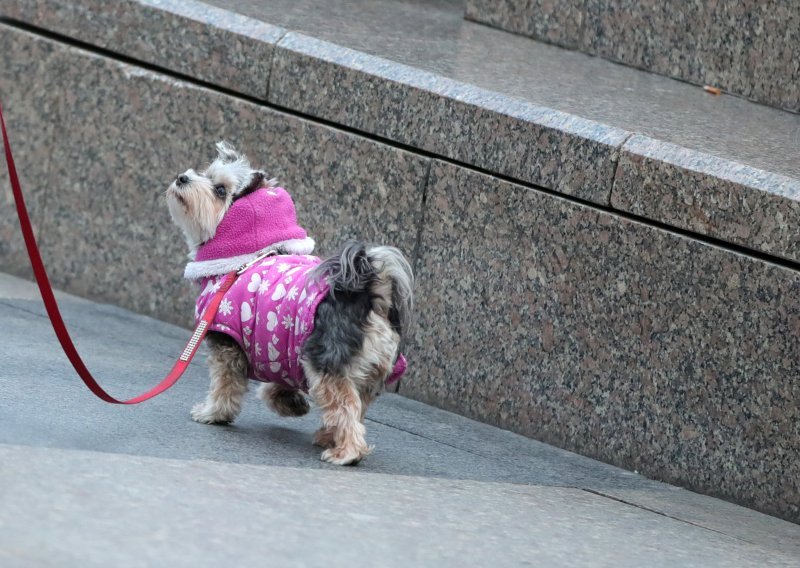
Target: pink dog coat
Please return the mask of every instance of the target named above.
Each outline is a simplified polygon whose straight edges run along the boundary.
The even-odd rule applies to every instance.
[[[325,278],[315,281],[308,274],[322,261],[310,255],[315,244],[297,224],[293,201],[283,188],[262,188],[235,201],[218,227],[215,236],[200,247],[195,260],[187,265],[185,277],[200,281],[201,292],[197,300],[195,316],[198,321],[220,286],[226,274],[270,251],[285,253],[267,257],[257,261],[241,274],[222,300],[209,329],[230,335],[246,353],[250,366],[250,378],[261,381],[278,383],[293,389],[308,391],[308,386],[299,359],[304,342],[313,331],[316,310],[320,302],[328,295],[330,288]],[[386,384],[396,382],[406,370],[406,360],[401,353]]]
[[[300,348],[313,330],[316,308],[329,292],[327,282],[313,282],[308,277],[309,272],[321,262],[317,257],[296,255],[272,256],[259,262],[242,274],[223,298],[210,330],[224,333],[232,337],[246,353],[251,366],[251,378],[267,382],[277,382],[295,389],[307,390],[303,370],[299,362]],[[207,277],[201,281],[202,291],[197,301],[198,319],[212,299],[224,277]]]

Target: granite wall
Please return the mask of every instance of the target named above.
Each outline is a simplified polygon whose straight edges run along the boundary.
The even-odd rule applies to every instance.
[[[557,2],[549,0],[467,0],[465,17],[510,31],[701,85],[708,84],[769,105],[800,112],[800,2],[746,0],[734,2],[627,0],[568,0]]]
[[[8,112],[14,146],[47,263],[57,287],[174,322],[186,323],[191,312],[192,288],[181,280],[185,248],[164,207],[162,191],[177,172],[211,158],[213,141],[227,137],[283,181],[296,198],[301,221],[326,251],[351,235],[391,243],[413,254],[418,273],[418,320],[409,345],[410,375],[400,386],[403,394],[659,478],[800,522],[800,415],[800,386],[796,363],[800,356],[800,274],[794,270],[623,218],[596,206],[521,186],[275,110],[269,107],[0,25],[0,90]],[[0,272],[26,273],[21,241],[10,211],[10,195],[0,190]]]
[[[409,356],[416,369],[411,380],[404,382],[400,392],[432,404],[661,479],[719,496],[737,496],[741,503],[800,520],[800,420],[797,363],[800,352],[800,273],[790,270],[448,164],[435,162],[431,170],[418,265],[420,319]]]

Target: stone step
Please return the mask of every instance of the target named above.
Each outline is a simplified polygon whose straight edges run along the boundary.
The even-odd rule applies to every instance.
[[[616,0],[564,0],[557,2],[538,0],[466,0],[466,18],[508,31],[605,58],[652,72],[677,78],[699,85],[711,85],[764,104],[796,112],[800,111],[800,65],[798,57],[800,46],[800,4],[794,2],[750,0],[735,2],[686,2],[679,0],[657,2],[627,2]]]
[[[797,521],[800,517],[800,421],[796,363],[800,357],[800,279],[797,261],[797,163],[785,149],[796,147],[797,116],[730,97],[714,98],[691,86],[463,21],[460,4],[449,2],[289,2],[208,4],[149,0],[117,2],[15,0],[1,5],[6,18],[0,28],[0,87],[24,184],[47,263],[56,284],[74,293],[181,324],[191,319],[194,290],[180,279],[186,252],[159,196],[177,169],[206,162],[213,141],[227,137],[283,182],[297,200],[300,218],[326,254],[349,236],[395,244],[415,257],[419,319],[408,346],[412,367],[400,390],[405,395],[603,460]],[[0,267],[20,275],[28,269],[7,189],[0,193]]]
[[[389,0],[270,0],[264,3],[247,0],[175,1],[125,0],[110,11],[102,0],[8,0],[0,10],[0,15],[263,101],[527,183],[795,262],[800,261],[800,116],[728,96],[714,96],[688,84],[494,30],[463,20],[463,2],[448,0],[421,3]]]
[[[0,422],[0,564],[5,568],[36,566],[66,568],[92,566],[244,566],[264,564],[288,566],[449,566],[482,565],[521,566],[534,560],[554,567],[635,566],[793,566],[800,551],[800,526],[709,497],[702,496],[395,395],[383,395],[368,411],[366,426],[374,452],[354,469],[324,464],[309,440],[320,421],[317,411],[297,420],[277,417],[250,395],[235,426],[206,426],[190,421],[188,409],[204,396],[208,375],[201,361],[192,365],[186,375],[170,392],[137,407],[118,407],[96,400],[80,382],[58,347],[33,284],[0,273],[0,321],[11,330],[0,347]],[[57,295],[78,346],[98,380],[119,397],[147,389],[183,347],[189,331],[116,308],[61,294]]]

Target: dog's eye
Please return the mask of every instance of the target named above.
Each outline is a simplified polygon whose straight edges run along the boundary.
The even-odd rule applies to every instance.
[[[215,186],[214,187],[214,191],[216,196],[221,198],[226,196],[226,189],[224,185],[220,184]]]

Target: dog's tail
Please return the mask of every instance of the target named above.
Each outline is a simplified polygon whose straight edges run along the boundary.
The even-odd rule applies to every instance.
[[[327,278],[334,295],[338,293],[369,293],[373,310],[379,315],[386,318],[402,337],[410,326],[413,309],[413,296],[414,278],[412,269],[408,261],[398,248],[387,246],[372,246],[356,241],[350,241],[343,248],[340,253],[323,261],[314,271],[317,276]]]

